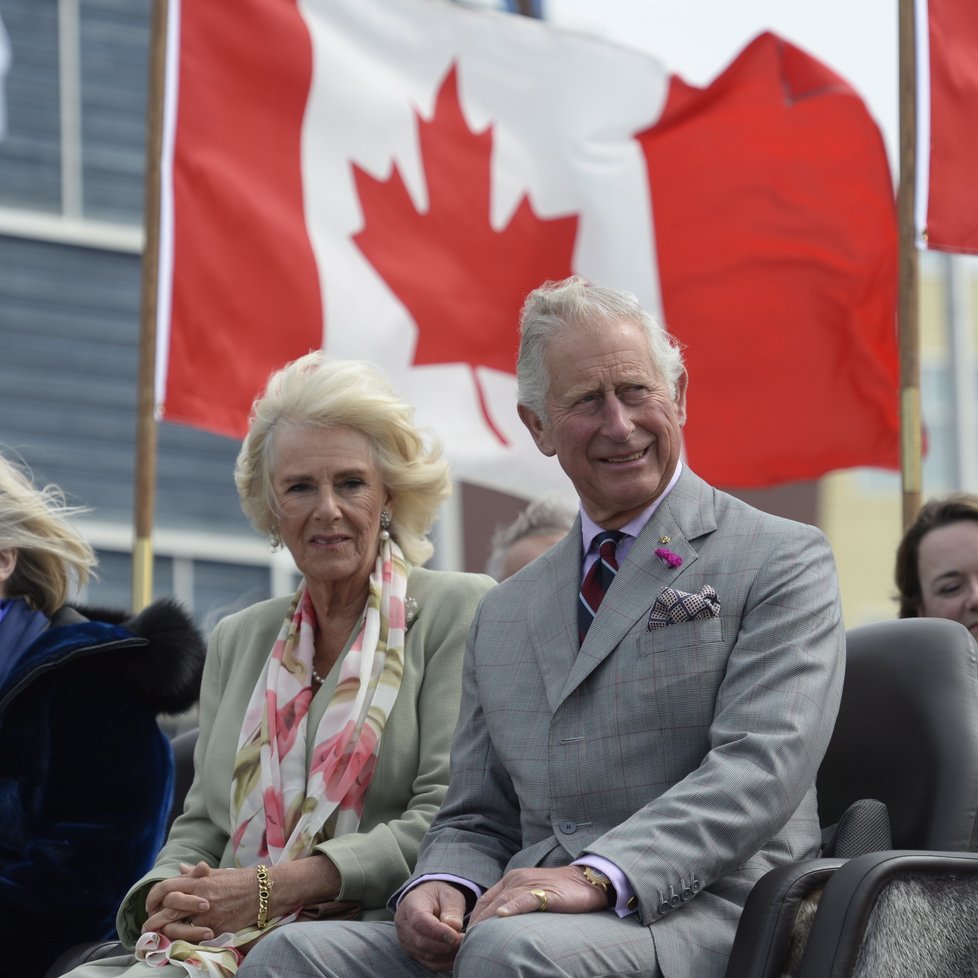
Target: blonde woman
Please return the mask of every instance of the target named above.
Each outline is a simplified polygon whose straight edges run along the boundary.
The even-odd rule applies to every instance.
[[[168,819],[174,768],[169,746],[157,723],[157,713],[181,713],[196,702],[204,654],[204,641],[187,616],[172,602],[159,602],[133,618],[124,612],[92,611],[69,604],[73,586],[86,582],[97,561],[92,549],[68,522],[72,512],[57,487],[35,488],[25,472],[0,455],[0,927],[9,972],[27,978],[39,977],[60,953],[80,941],[111,935],[116,909],[133,878],[148,869],[160,846]]]
[[[259,603],[220,622],[211,638],[202,688],[195,780],[154,869],[132,888],[119,913],[119,934],[136,956],[93,963],[72,974],[99,976],[113,967],[133,976],[233,974],[252,942],[287,922],[334,917],[386,918],[388,897],[411,873],[421,839],[442,800],[447,785],[449,745],[458,713],[464,640],[480,597],[494,583],[487,576],[426,570],[423,565],[434,549],[426,537],[451,486],[439,446],[415,427],[411,412],[372,365],[334,360],[317,351],[276,372],[253,406],[250,427],[239,454],[235,476],[243,510],[260,533],[289,551],[303,578],[296,594]]]

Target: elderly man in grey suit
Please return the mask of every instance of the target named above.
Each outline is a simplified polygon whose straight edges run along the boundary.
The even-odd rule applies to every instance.
[[[820,841],[814,779],[836,717],[844,669],[844,635],[833,556],[820,531],[760,512],[704,483],[680,460],[688,381],[678,344],[628,294],[571,279],[535,290],[523,307],[518,365],[519,413],[542,453],[556,457],[580,495],[579,522],[563,541],[485,596],[469,634],[462,704],[447,796],[423,843],[415,874],[393,898],[395,922],[294,924],[268,936],[247,956],[241,978],[415,976],[452,971],[458,978],[627,976],[722,978],[742,906],[754,882],[772,866],[817,854]]]

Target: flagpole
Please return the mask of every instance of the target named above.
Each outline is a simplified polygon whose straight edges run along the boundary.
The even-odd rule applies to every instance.
[[[919,340],[919,283],[915,225],[916,139],[916,45],[914,0],[899,0],[899,181],[897,199],[899,243],[898,339],[900,355],[900,387],[902,518],[904,530],[910,525],[920,508],[922,488],[922,457]]]
[[[134,498],[134,532],[131,603],[134,613],[142,610],[152,599],[153,577],[152,533],[155,502],[157,431],[154,414],[155,390],[156,325],[160,210],[160,167],[162,140],[167,8],[167,0],[153,0],[151,20],[144,197],[144,241],[142,272],[135,451]]]

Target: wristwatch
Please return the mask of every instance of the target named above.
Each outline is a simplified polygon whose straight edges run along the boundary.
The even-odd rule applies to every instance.
[[[610,878],[605,874],[588,865],[580,865],[585,881],[603,891],[608,901],[609,906],[613,906],[617,902],[617,897]]]

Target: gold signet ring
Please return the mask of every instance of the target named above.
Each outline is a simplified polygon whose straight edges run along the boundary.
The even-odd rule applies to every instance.
[[[548,897],[545,890],[539,888],[535,888],[528,891],[539,900],[538,912],[543,912],[547,910],[548,902]]]

